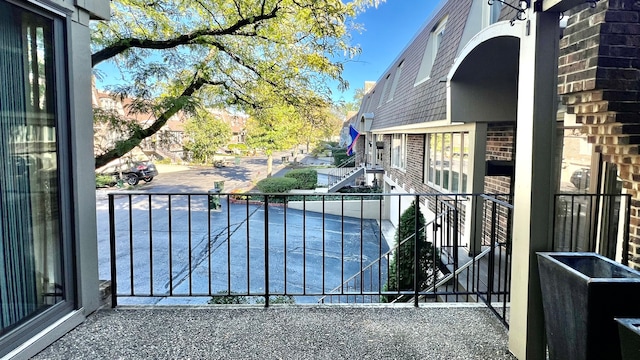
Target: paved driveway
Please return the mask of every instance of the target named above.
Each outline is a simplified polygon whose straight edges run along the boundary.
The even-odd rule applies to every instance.
[[[129,292],[132,288],[138,293],[169,293],[170,287],[174,294],[205,294],[229,290],[240,293],[262,293],[265,288],[265,233],[268,233],[269,292],[306,293],[316,294],[329,291],[389,250],[381,236],[377,221],[325,215],[288,209],[281,206],[269,206],[269,224],[265,228],[265,209],[263,205],[227,203],[224,196],[222,211],[213,213],[208,210],[206,195],[185,195],[196,191],[201,193],[210,188],[213,181],[223,180],[234,186],[259,171],[260,159],[244,159],[246,164],[226,168],[190,169],[161,174],[151,182],[140,187],[146,194],[132,197],[130,205],[125,192],[117,192],[115,204],[118,280],[118,293]],[[107,192],[99,189],[97,199],[99,262],[100,279],[110,279],[109,225]],[[156,297],[129,300],[135,303],[205,303],[209,298],[171,299]],[[165,195],[152,195],[164,192],[182,194],[171,197],[171,212],[169,212],[169,197]],[[316,301],[317,297],[298,297],[297,302]]]

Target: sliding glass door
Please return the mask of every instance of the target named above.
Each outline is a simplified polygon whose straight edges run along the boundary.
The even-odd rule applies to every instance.
[[[0,346],[9,334],[24,330],[24,325],[58,304],[67,302],[70,292],[64,269],[71,242],[63,236],[60,201],[59,130],[61,119],[60,99],[66,98],[61,81],[66,77],[59,64],[63,48],[57,45],[64,35],[61,20],[45,16],[0,0]]]

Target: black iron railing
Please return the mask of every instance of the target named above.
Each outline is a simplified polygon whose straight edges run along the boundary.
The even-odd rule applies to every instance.
[[[377,302],[390,297],[412,301],[417,305],[419,301],[484,301],[491,305],[498,299],[508,302],[509,238],[500,241],[495,229],[505,220],[497,209],[509,205],[488,197],[478,196],[418,194],[337,194],[315,195],[253,194],[249,195],[199,193],[181,194],[117,193],[109,195],[109,216],[112,294],[112,306],[118,305],[118,297],[135,298],[153,298],[152,303],[172,297],[201,297],[215,299],[233,297],[262,297],[266,307],[274,299],[291,296],[298,302],[316,302],[324,296],[355,302]],[[395,245],[394,233],[386,231],[385,224],[401,222],[401,214],[414,201],[427,220],[423,229],[415,229],[425,233],[425,241],[436,248],[432,253],[434,268],[425,272],[418,272],[421,263],[413,265],[415,285],[409,288],[384,289],[389,277],[390,261]],[[483,220],[479,226],[482,236],[469,235],[461,215],[469,211],[486,211],[493,208],[491,221]],[[494,238],[475,259],[466,257],[467,250],[488,236]],[[472,198],[478,198],[476,209],[468,209]],[[418,247],[425,244],[415,242],[414,254],[420,254]],[[353,285],[344,285],[357,278]],[[486,230],[491,223],[494,230]]]
[[[596,252],[627,265],[629,257],[629,225],[631,210],[631,195],[609,194],[556,194],[555,199],[555,217],[553,229],[553,239],[552,250],[557,251],[577,251]]]
[[[389,270],[388,265],[400,247],[415,235],[409,236],[398,243],[381,257],[370,264],[322,297],[318,301],[323,303],[344,302],[358,303],[363,302],[376,302],[393,297],[387,302],[410,301],[417,306],[419,302],[484,302],[508,327],[508,308],[510,284],[512,204],[498,199],[508,197],[497,195],[431,195],[426,198],[434,202],[430,208],[436,211],[432,220],[427,222],[419,231],[424,232],[429,242],[435,244],[438,251],[434,252],[432,262],[438,264],[437,269],[429,273],[427,279],[420,280],[417,272],[415,275],[419,286],[403,291],[379,291],[374,280],[381,273],[378,269]],[[481,216],[475,218],[482,220],[475,226],[480,231],[465,236],[462,230],[466,223],[461,217],[464,211]],[[472,257],[468,255],[471,249],[478,249],[479,254]]]

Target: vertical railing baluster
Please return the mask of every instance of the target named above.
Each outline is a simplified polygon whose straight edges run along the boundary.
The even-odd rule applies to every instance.
[[[363,259],[364,255],[363,251],[364,239],[364,221],[363,217],[364,211],[364,203],[363,199],[364,199],[362,195],[360,195],[360,251],[360,264],[359,268],[360,272],[360,294],[363,294],[364,281],[363,274]]]
[[[620,195],[626,197],[626,211],[624,225],[623,243],[622,264],[628,266],[629,259],[630,237],[629,230],[630,232],[630,225],[631,203],[631,195],[627,194],[623,195]]]
[[[227,262],[226,260],[227,268],[227,295],[230,295],[232,286],[231,279],[231,263],[230,265],[231,259],[231,226],[230,228],[231,220],[231,212],[229,206],[227,209]],[[248,197],[246,197],[244,201],[248,202]]]
[[[128,193],[129,217],[129,242],[130,278],[130,296],[134,296],[134,267],[133,234],[133,216],[132,211],[133,213],[132,202],[132,195]]]
[[[111,270],[110,268],[111,276],[111,307],[113,308],[117,307],[117,267],[116,236],[115,217],[115,213],[114,194],[108,194],[109,210],[109,228],[110,250]]]
[[[419,195],[416,195],[414,200],[415,204],[414,223],[414,284],[414,306],[417,307],[419,306],[419,287],[420,281],[419,277],[420,273],[419,269],[420,241],[419,237],[420,227],[419,219],[420,213]]]
[[[325,270],[326,262],[325,264],[326,254],[325,243],[326,239],[325,237],[326,233],[325,222],[325,196],[322,196],[322,295],[326,294],[325,293]]]
[[[306,239],[306,195],[302,195],[303,200],[302,221],[302,227],[303,235],[302,233],[303,249],[303,272],[302,270],[303,276],[303,295],[306,295]]]
[[[397,297],[400,297],[400,273],[401,261],[403,260],[400,255],[401,253],[400,247],[402,246],[406,246],[406,244],[400,245],[400,243],[403,239],[398,238],[396,242],[398,246],[394,254],[396,267],[395,272],[396,270],[396,287]],[[401,225],[402,205],[402,197],[399,193],[397,196],[398,200],[398,229]],[[406,261],[409,259],[403,259]]]
[[[169,257],[169,293],[171,297],[173,294],[173,272],[172,239],[172,196],[170,193],[168,196],[168,235]]]
[[[284,219],[283,223],[284,229],[284,254],[283,252],[284,260],[284,292],[286,296],[288,294],[287,287],[287,259],[288,255],[287,242],[287,224],[288,218],[287,211],[289,198],[289,195],[286,195],[285,199],[284,210],[284,215],[283,213]]]
[[[207,246],[208,268],[207,272],[208,274],[208,295],[212,295],[212,273],[211,250],[212,252],[211,243],[211,223],[212,225],[211,218],[211,206],[209,206],[209,194],[206,199],[207,211]],[[227,208],[228,211],[228,205]]]
[[[570,243],[569,245],[570,251],[576,251],[576,249],[574,246],[574,217],[575,219],[574,207],[575,197],[571,195],[571,205],[570,209],[571,209],[570,230],[570,237],[569,235]]]
[[[148,217],[149,225],[149,270],[150,290],[150,294],[152,297],[154,293],[153,286],[153,243],[152,210],[151,194],[148,194],[148,207],[149,213]]]
[[[269,196],[265,194],[264,201],[264,208],[265,206],[264,214],[264,240],[265,256],[264,260],[265,264],[264,268],[265,280],[265,307],[269,307],[269,260]]]
[[[345,263],[344,252],[345,239],[344,236],[344,223],[345,219],[344,214],[344,195],[345,194],[341,195],[341,293],[344,294],[344,290],[343,286],[345,281],[344,278],[344,266],[345,268],[344,261]]]
[[[490,305],[492,301],[493,288],[494,284],[495,260],[496,238],[497,236],[496,231],[497,223],[496,225],[497,217],[497,205],[495,201],[492,201],[491,212],[492,212],[491,219],[491,223],[490,252],[488,261],[488,265],[487,294],[487,301]]]
[[[188,253],[189,261],[188,259],[189,268],[188,270],[189,296],[192,296],[193,292],[192,283],[192,265],[193,267],[192,260],[192,223],[191,200],[191,196],[190,193],[187,197],[187,201],[188,223]]]
[[[250,290],[250,282],[251,284],[250,277],[250,219],[249,202],[247,199],[246,206],[246,262],[246,274],[247,286],[247,290],[246,295],[250,295],[251,291]]]
[[[556,242],[556,234],[557,228],[556,224],[558,219],[558,196],[557,194],[553,196],[553,219],[552,223],[551,250],[555,252]]]
[[[379,223],[379,253],[378,260],[379,258],[378,271],[378,280],[377,287],[379,292],[382,291],[382,249],[383,245],[382,243],[383,239],[382,224],[383,218],[382,214],[383,210],[383,201],[382,203],[383,196],[378,194],[379,198],[379,211],[378,215]]]

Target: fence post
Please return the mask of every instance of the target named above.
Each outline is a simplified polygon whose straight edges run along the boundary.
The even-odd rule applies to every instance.
[[[117,306],[117,279],[116,256],[115,226],[115,219],[114,194],[108,194],[109,212],[109,227],[110,251],[111,273],[111,307],[114,308]]]

